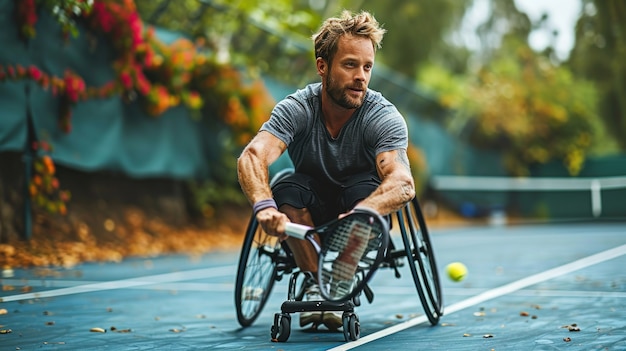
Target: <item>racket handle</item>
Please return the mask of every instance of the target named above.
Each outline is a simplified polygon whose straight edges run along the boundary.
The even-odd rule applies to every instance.
[[[304,225],[296,223],[291,222],[287,222],[285,225],[285,231],[288,236],[297,238],[302,240],[306,238],[306,235],[311,228],[311,227]]]

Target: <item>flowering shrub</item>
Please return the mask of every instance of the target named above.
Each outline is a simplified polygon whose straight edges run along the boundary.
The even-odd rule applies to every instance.
[[[60,189],[59,181],[55,175],[56,171],[54,163],[52,159],[49,155],[53,148],[46,142],[39,142],[32,145],[34,152],[44,152],[34,160],[33,167],[34,173],[30,181],[29,188],[29,193],[35,205],[52,214],[66,215],[67,211],[67,204],[70,199],[71,195],[69,191]]]
[[[93,98],[107,98],[117,95],[128,101],[139,99],[149,115],[158,116],[170,108],[183,104],[197,114],[204,111],[212,115],[217,111],[220,118],[232,127],[238,143],[245,144],[267,116],[273,104],[273,99],[259,80],[245,85],[241,73],[229,66],[216,63],[209,55],[201,52],[202,46],[185,39],[180,39],[170,45],[166,45],[157,38],[152,28],[145,28],[137,12],[134,0],[16,0],[17,19],[24,39],[34,38],[38,9],[42,8],[64,15],[56,16],[65,33],[75,31],[75,21],[82,20],[90,31],[105,35],[115,51],[116,57],[113,63],[117,78],[98,87],[87,86],[82,78],[74,72],[67,70],[62,78],[51,76],[34,66],[26,68],[16,65],[0,66],[0,81],[7,79],[33,79],[45,89],[51,88],[52,94],[60,98],[59,125],[66,133],[71,131],[72,107],[81,101]]]

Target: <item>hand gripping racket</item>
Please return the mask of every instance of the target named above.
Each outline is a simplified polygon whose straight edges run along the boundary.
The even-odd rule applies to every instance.
[[[329,301],[347,301],[360,293],[374,273],[384,257],[389,238],[388,228],[389,224],[384,218],[374,211],[363,207],[358,207],[342,218],[336,219],[314,228],[299,224],[287,223],[286,228],[287,235],[310,241],[319,253],[318,270],[318,280],[322,296]],[[321,248],[312,236],[318,233],[322,241]]]

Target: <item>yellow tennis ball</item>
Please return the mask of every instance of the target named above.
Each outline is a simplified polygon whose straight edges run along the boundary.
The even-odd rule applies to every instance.
[[[447,265],[446,270],[448,277],[452,280],[456,282],[458,282],[464,279],[467,274],[467,268],[463,263],[459,262],[454,262]]]

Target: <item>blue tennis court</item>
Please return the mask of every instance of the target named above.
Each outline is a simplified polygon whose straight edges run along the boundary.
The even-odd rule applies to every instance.
[[[233,294],[238,252],[220,252],[200,257],[170,256],[127,260],[121,263],[84,264],[70,269],[36,269],[3,271],[0,311],[0,343],[2,350],[141,350],[242,349],[277,350],[392,350],[401,349],[446,350],[620,350],[626,349],[626,260],[626,222],[568,222],[570,223],[503,226],[475,226],[430,230],[441,275],[446,264],[453,261],[462,261],[470,270],[465,281],[454,283],[442,275],[445,312],[438,325],[431,327],[424,315],[409,272],[401,270],[402,278],[397,280],[391,270],[380,269],[371,282],[375,297],[372,305],[365,301],[357,310],[361,323],[361,339],[346,344],[341,333],[303,331],[298,328],[297,315],[293,318],[291,335],[287,343],[270,342],[270,330],[274,313],[279,312],[287,290],[285,279],[277,284],[263,313],[253,326],[241,329],[236,319]]]

